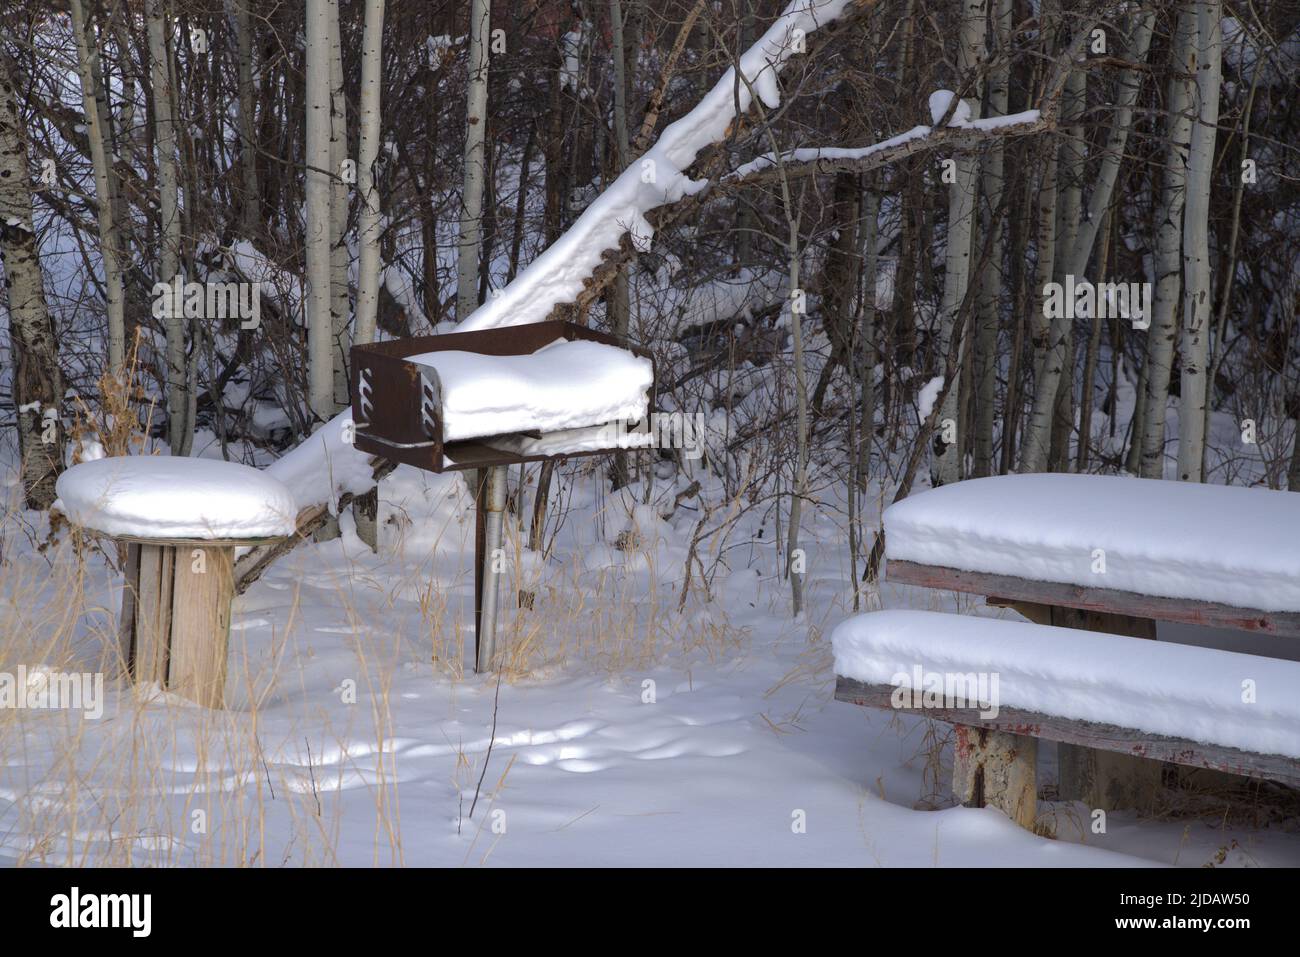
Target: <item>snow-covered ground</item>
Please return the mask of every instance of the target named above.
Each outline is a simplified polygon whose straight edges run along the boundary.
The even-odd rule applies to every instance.
[[[373,556],[355,537],[345,513],[343,539],[297,548],[236,602],[226,713],[207,712],[166,696],[139,699],[110,679],[102,719],[28,710],[0,712],[0,857],[23,863],[116,862],[189,864],[628,865],[1300,865],[1300,835],[1280,823],[1207,814],[1143,819],[1112,812],[1106,834],[1081,833],[1083,807],[1047,806],[1057,841],[1019,830],[997,811],[950,808],[944,726],[833,702],[829,630],[849,614],[848,572],[836,501],[828,500],[807,519],[810,613],[792,622],[787,587],[777,576],[771,531],[746,518],[707,597],[698,590],[677,610],[693,515],[666,522],[627,493],[598,497],[588,463],[557,472],[556,502],[566,511],[550,562],[517,561],[534,606],[508,614],[502,638],[513,658],[505,679],[460,673],[460,645],[472,639],[472,510],[462,479],[401,468],[382,484],[382,553]],[[9,556],[0,626],[33,639],[0,663],[70,667],[42,637],[92,663],[111,636],[120,582],[99,554],[85,552],[83,581],[70,546],[34,553],[14,521],[6,521]],[[970,600],[887,585],[868,604],[979,613]],[[654,499],[671,501],[676,485],[663,482]]]

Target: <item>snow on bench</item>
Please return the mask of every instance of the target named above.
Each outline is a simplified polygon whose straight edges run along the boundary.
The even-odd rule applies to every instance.
[[[1034,474],[975,479],[924,492],[890,506],[884,513],[889,578],[899,582],[1155,618],[1300,635],[1300,496],[1290,492],[1120,477],[1065,474]],[[1036,582],[1068,587],[1038,587]]]
[[[97,459],[77,464],[60,475],[56,487],[59,500],[54,506],[77,525],[114,537],[142,539],[242,540],[270,538],[294,534],[297,505],[288,487],[269,473],[228,461],[174,456],[123,456]]]
[[[523,432],[548,432],[585,428],[622,420],[640,420],[648,413],[648,391],[654,379],[652,362],[627,350],[594,341],[560,339],[528,355],[492,355],[456,350],[438,351],[408,357],[409,361],[436,371],[444,442]]]
[[[1300,783],[1300,663],[1237,653],[1015,621],[918,611],[892,610],[858,615],[838,625],[832,633],[838,699],[887,708],[900,707],[964,725],[989,728],[1251,776]],[[941,694],[938,701],[895,689],[901,688]]]

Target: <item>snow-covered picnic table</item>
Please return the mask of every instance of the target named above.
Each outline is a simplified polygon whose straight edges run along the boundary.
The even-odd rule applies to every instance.
[[[1272,490],[1093,475],[1037,474],[975,479],[924,492],[889,507],[884,514],[889,580],[1023,601],[1300,637],[1300,495]]]
[[[1143,639],[1156,639],[1156,621],[1185,622],[1300,637],[1300,496],[1267,490],[1087,475],[1039,474],[993,477],[943,486],[891,505],[884,513],[888,581],[985,595],[989,605],[1013,608],[1033,623],[944,614],[896,611],[875,612],[845,621],[834,632],[838,699],[862,705],[914,711],[952,722],[957,730],[953,791],[964,804],[997,806],[1025,827],[1035,827],[1037,738],[1058,742],[1058,794],[1104,810],[1149,806],[1162,785],[1161,761],[1300,785],[1300,665],[1290,661]]]

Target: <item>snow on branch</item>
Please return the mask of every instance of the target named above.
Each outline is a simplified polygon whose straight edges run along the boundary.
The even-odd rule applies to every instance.
[[[805,51],[808,35],[842,17],[851,8],[867,7],[871,0],[792,0],[759,40],[742,55],[738,65],[746,82],[737,84],[736,67],[730,67],[705,97],[689,112],[666,128],[655,144],[613,181],[564,234],[511,282],[459,324],[458,332],[544,321],[555,306],[576,300],[601,263],[607,250],[618,248],[624,233],[629,233],[634,248],[648,249],[655,230],[647,218],[649,211],[701,193],[709,184],[684,175],[701,150],[724,139],[735,120],[749,109],[752,89],[769,109],[779,106],[780,92],[776,77],[793,54]]]
[[[1048,121],[1037,109],[1011,115],[972,120],[955,119],[945,126],[935,127],[920,125],[881,142],[858,148],[821,147],[792,149],[781,153],[779,159],[772,152],[762,155],[736,169],[723,178],[723,185],[752,184],[780,178],[782,166],[788,176],[845,171],[865,171],[887,165],[922,151],[946,148],[964,151],[976,149],[984,141],[997,137],[1038,133],[1048,127]]]

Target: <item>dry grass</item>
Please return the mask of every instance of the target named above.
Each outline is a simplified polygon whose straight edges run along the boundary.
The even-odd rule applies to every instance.
[[[275,592],[270,640],[263,629],[252,649],[240,630],[232,630],[226,711],[202,710],[157,689],[134,689],[124,678],[116,621],[120,577],[96,543],[67,536],[43,551],[9,541],[0,568],[0,673],[40,664],[56,672],[102,672],[109,704],[103,719],[84,719],[79,712],[0,709],[0,856],[26,866],[331,866],[355,859],[362,840],[374,865],[403,864],[391,693],[395,676],[411,660],[430,663],[432,680],[457,684],[465,678],[460,654],[473,625],[472,603],[464,599],[472,569],[460,580],[440,582],[426,558],[407,555],[398,529],[396,555],[377,570],[333,564],[322,569],[303,551],[284,559],[290,590]],[[532,610],[508,601],[499,636],[504,681],[535,680],[568,668],[612,674],[645,668],[672,653],[716,661],[743,648],[750,637],[699,592],[679,615],[672,586],[663,586],[654,541],[599,570],[587,569],[580,554],[542,570],[526,567],[517,535],[510,541],[520,573],[505,576],[503,596],[526,584],[537,591]],[[307,687],[303,674],[314,652],[302,608],[325,604],[354,662],[357,707],[325,707],[320,687]],[[496,836],[480,832],[506,780],[494,772],[472,821],[463,824],[467,864],[487,862]],[[487,757],[461,750],[452,784],[467,812]],[[364,788],[371,801],[348,800],[346,812],[342,795]],[[120,443],[121,434],[93,429],[86,434]],[[11,539],[20,523],[5,518]]]

